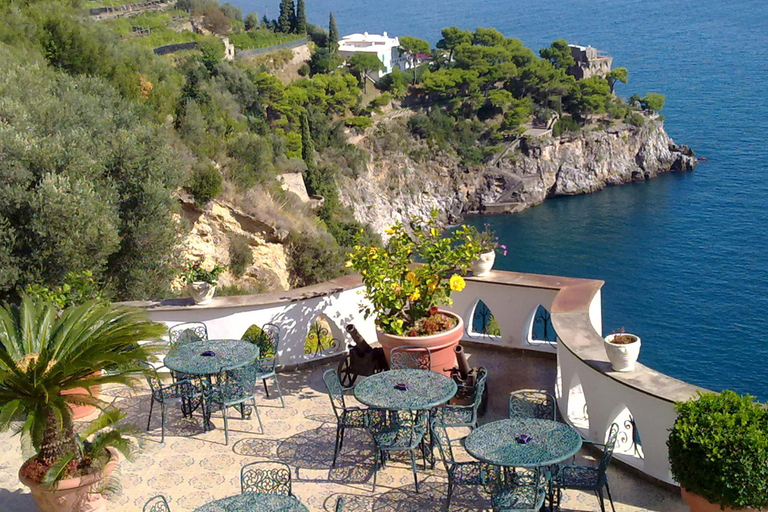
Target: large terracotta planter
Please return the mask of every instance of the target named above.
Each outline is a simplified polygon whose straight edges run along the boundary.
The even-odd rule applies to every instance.
[[[73,419],[77,420],[88,416],[97,410],[96,406],[86,405],[68,404],[73,414]],[[59,391],[61,395],[81,394],[89,394],[89,390],[82,388],[73,388]],[[90,386],[90,393],[93,397],[98,398],[100,392],[101,386]],[[93,376],[101,374],[100,372],[96,372]]]
[[[27,478],[24,474],[24,465],[19,472],[19,478],[22,484],[29,487],[32,495],[41,512],[101,512],[106,511],[107,499],[98,491],[104,479],[110,476],[119,462],[119,454],[114,448],[107,448],[111,455],[110,459],[101,472],[80,477],[62,480],[58,484],[55,490]]]
[[[681,487],[681,496],[688,506],[691,512],[758,512],[763,509],[736,509],[728,508],[722,509],[719,505],[711,503],[702,497],[696,494],[688,492],[686,489]]]
[[[385,355],[388,363],[390,352],[393,348],[406,345],[425,347],[431,351],[431,370],[449,376],[450,370],[457,365],[454,348],[463,336],[464,328],[463,320],[459,316],[449,312],[441,311],[445,315],[456,318],[458,322],[455,328],[433,335],[412,337],[387,334],[377,329],[377,335],[378,341],[384,350]]]

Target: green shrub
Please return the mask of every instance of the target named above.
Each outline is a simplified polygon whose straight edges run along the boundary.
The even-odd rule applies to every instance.
[[[294,285],[298,287],[307,286],[329,280],[342,274],[344,270],[344,259],[342,251],[330,238],[313,237],[303,233],[293,232],[289,236],[290,268]]]
[[[223,180],[219,171],[211,165],[207,164],[198,164],[193,171],[190,187],[195,203],[199,206],[203,206],[222,192],[222,184]]]
[[[626,122],[631,125],[639,127],[644,125],[645,121],[645,117],[641,113],[637,112],[631,112],[626,118]]]
[[[563,116],[557,121],[553,127],[553,136],[557,137],[565,133],[569,133],[570,132],[574,133],[579,131],[580,127],[577,121],[571,117],[567,116]]]
[[[241,277],[253,262],[253,255],[249,241],[247,237],[240,235],[236,235],[230,240],[229,251],[229,260],[230,258],[229,268],[230,272],[237,278]]]
[[[345,119],[345,125],[348,127],[361,130],[364,130],[368,128],[372,125],[373,121],[370,117],[358,116],[354,116]]]
[[[672,474],[677,482],[687,490],[723,507],[738,509],[760,509],[768,507],[768,410],[753,397],[748,395],[741,396],[729,389],[720,393],[700,393],[698,399],[676,404],[678,416],[670,433],[667,443]]]
[[[310,74],[310,69],[309,65],[305,62],[299,67],[297,71],[300,76],[304,77]]]

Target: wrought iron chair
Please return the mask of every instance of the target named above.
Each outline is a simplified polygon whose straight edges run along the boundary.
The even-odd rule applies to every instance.
[[[285,407],[284,401],[277,377],[276,372],[276,366],[280,336],[280,329],[276,324],[266,323],[261,328],[261,334],[255,342],[260,347],[259,372],[258,379],[262,380],[267,398],[269,398],[269,391],[267,385],[266,378],[273,377],[280,399],[282,407]]]
[[[392,451],[409,451],[416,490],[418,493],[418,483],[415,458],[415,449],[421,448],[423,462],[425,470],[427,463],[425,446],[423,442],[425,434],[425,426],[427,422],[424,410],[411,415],[390,415],[389,421],[370,427],[377,449],[375,453],[375,462],[372,492],[375,493],[377,473],[380,465],[383,466],[385,462],[385,454]]]
[[[385,419],[385,411],[365,409],[358,407],[347,407],[345,401],[342,385],[335,369],[327,369],[323,375],[323,380],[326,386],[334,413],[337,421],[337,426],[336,437],[332,467],[335,466],[338,454],[342,448],[345,429],[350,428],[360,428],[367,429],[373,424],[382,423]]]
[[[289,465],[279,462],[261,461],[247,464],[241,468],[241,490],[242,494],[249,493],[276,494],[292,496],[291,479],[291,471]]]
[[[260,361],[255,361],[245,366],[234,369],[221,371],[214,382],[206,392],[206,402],[213,404],[218,404],[221,409],[224,422],[225,444],[228,444],[228,427],[227,408],[235,406],[239,407],[242,420],[247,416],[246,402],[251,401],[254,412],[259,424],[260,432],[264,432],[255,399],[255,391],[256,385],[261,375]]]
[[[147,373],[146,378],[151,391],[151,399],[147,425],[148,432],[150,428],[154,403],[159,402],[161,409],[161,443],[164,442],[164,437],[166,417],[166,404],[171,403],[180,403],[184,417],[191,416],[193,410],[204,401],[203,390],[190,379],[184,379],[168,384],[164,384],[153,367],[150,372]]]
[[[493,512],[539,512],[543,507],[546,496],[547,484],[550,478],[549,471],[545,471],[541,476],[522,480],[517,478],[499,486],[492,493],[492,508]]]
[[[520,417],[556,420],[556,402],[554,397],[550,394],[542,391],[534,390],[519,390],[511,393],[509,399],[509,414],[510,418]]]
[[[201,322],[190,322],[173,325],[169,329],[169,339],[171,347],[181,346],[190,343],[208,340],[208,334],[206,325]]]
[[[390,369],[423,369],[427,370],[431,369],[431,353],[429,349],[425,347],[415,346],[400,346],[392,349],[390,353]]]
[[[445,425],[440,417],[436,417],[431,422],[431,434],[434,438],[444,464],[448,477],[448,484],[447,499],[445,505],[445,511],[449,510],[454,485],[485,485],[487,482],[488,465],[478,461],[456,462]]]
[[[479,366],[477,376],[472,403],[467,405],[456,405],[448,404],[442,407],[436,409],[437,415],[441,417],[446,427],[468,427],[471,429],[477,428],[478,417],[478,413],[483,397],[487,375],[487,369]]]
[[[345,507],[346,499],[342,496],[338,498],[334,511],[335,512],[343,512],[343,511]]]
[[[145,504],[141,512],[171,512],[170,508],[165,497],[162,495],[158,495],[149,499]]]
[[[594,445],[603,447],[603,454],[597,467],[570,465],[561,465],[553,478],[553,484],[556,489],[556,500],[559,505],[562,489],[571,489],[594,492],[599,500],[601,511],[605,512],[604,499],[602,490],[604,486],[613,511],[615,512],[615,507],[613,503],[608,484],[606,473],[607,468],[612,458],[619,431],[619,424],[612,423],[605,445],[594,443]]]

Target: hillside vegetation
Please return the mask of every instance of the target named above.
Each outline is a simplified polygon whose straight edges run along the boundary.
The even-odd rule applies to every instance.
[[[371,127],[382,112],[400,100],[418,113],[409,117],[407,135],[425,141],[432,152],[456,152],[468,166],[487,161],[533,121],[559,116],[556,131],[576,131],[600,115],[600,122],[642,122],[636,111],[660,106],[658,97],[634,98],[628,103],[611,94],[614,81],[626,81],[626,70],[610,77],[575,80],[565,74],[567,59],[562,40],[537,56],[517,39],[507,39],[495,30],[479,28],[473,33],[449,27],[434,51],[424,40],[402,37],[403,51],[413,56],[432,52],[432,59],[415,69],[391,74],[379,85],[385,93],[364,93],[364,75],[377,65],[359,58],[345,66],[335,47],[339,35],[331,15],[328,31],[305,23],[303,1],[283,0],[278,20],[267,20],[213,0],[180,0],[173,11],[99,21],[89,18],[80,4],[32,0],[24,3],[4,2],[0,9],[0,177],[5,186],[0,189],[0,298],[12,299],[28,285],[58,286],[70,272],[90,272],[109,297],[122,300],[167,297],[182,255],[180,248],[188,226],[179,221],[180,196],[191,196],[200,213],[217,198],[278,231],[287,250],[292,285],[302,287],[343,273],[344,252],[355,243],[377,241],[370,228],[357,222],[338,198],[337,177],[357,178],[369,155],[347,141],[357,133],[386,137],[387,122]],[[272,59],[226,61],[220,35],[228,35],[239,47],[253,47],[293,40],[306,34],[312,41],[313,55],[296,80],[284,84],[272,71],[291,56]],[[324,196],[324,206],[316,212],[279,187],[278,173],[302,172],[309,193]],[[150,50],[156,45],[190,40],[197,41],[197,49],[159,57]],[[231,240],[241,253],[219,259],[237,265],[233,275],[244,272],[249,241]],[[149,35],[136,35],[135,26],[151,29]]]

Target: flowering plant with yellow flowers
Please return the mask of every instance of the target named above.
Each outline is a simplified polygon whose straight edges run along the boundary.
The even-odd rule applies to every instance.
[[[451,293],[464,289],[465,283],[462,277],[479,255],[477,245],[472,243],[470,229],[464,226],[443,235],[438,220],[436,211],[427,220],[411,219],[409,230],[404,224],[399,222],[384,232],[391,236],[385,246],[355,246],[346,265],[361,274],[365,289],[365,296],[371,303],[361,306],[366,318],[375,314],[377,326],[385,333],[404,336],[421,336],[453,328],[445,320],[455,320],[438,312],[436,306],[452,304]]]

